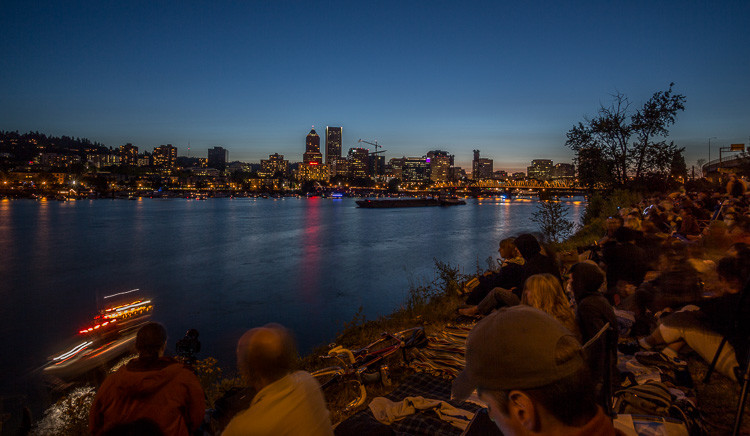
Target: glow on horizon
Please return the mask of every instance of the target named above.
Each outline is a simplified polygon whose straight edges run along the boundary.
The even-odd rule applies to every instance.
[[[629,96],[635,107],[674,81],[676,91],[687,96],[686,111],[680,114],[669,138],[685,149],[688,167],[707,155],[707,138],[716,137],[715,146],[749,142],[747,103],[750,93],[749,25],[750,2],[701,3],[670,1],[658,3],[569,3],[507,4],[500,2],[468,2],[457,5],[428,2],[353,4],[345,2],[274,2],[163,4],[124,2],[93,7],[87,2],[9,1],[0,17],[0,55],[9,60],[0,71],[0,129],[88,138],[115,147],[129,142],[146,151],[171,142],[184,155],[205,157],[207,149],[219,145],[229,150],[229,159],[255,162],[277,152],[293,162],[301,161],[309,125],[345,127],[341,153],[357,145],[357,138],[376,138],[390,157],[419,156],[438,148],[455,155],[457,165],[469,169],[473,148],[494,161],[494,169],[523,170],[534,158],[550,158],[556,163],[572,161],[573,153],[564,146],[566,131],[619,91]]]

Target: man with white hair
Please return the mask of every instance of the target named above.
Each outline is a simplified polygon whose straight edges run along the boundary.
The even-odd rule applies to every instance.
[[[296,435],[329,436],[333,433],[328,411],[318,383],[309,373],[302,371],[292,371],[298,355],[290,332],[279,324],[269,324],[262,327],[251,329],[240,338],[237,347],[238,368],[248,385],[258,391],[248,409],[237,414],[229,423],[222,434],[226,436],[243,435]]]

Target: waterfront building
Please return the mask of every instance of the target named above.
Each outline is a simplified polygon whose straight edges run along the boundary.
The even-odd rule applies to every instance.
[[[474,157],[472,163],[472,178],[475,180],[480,180],[491,179],[493,174],[493,160],[485,158],[480,158],[480,150],[473,150]]]
[[[264,159],[260,161],[261,168],[258,172],[258,176],[267,178],[274,177],[279,173],[284,177],[289,174],[289,161],[284,159],[284,156],[276,153],[269,156],[269,159]]]
[[[423,157],[405,157],[402,168],[402,180],[406,182],[424,182],[430,180],[430,165],[427,158],[423,156]]]
[[[152,165],[152,157],[147,151],[143,154],[138,156],[138,166],[143,167]]]
[[[512,179],[517,181],[522,180],[524,180],[526,177],[526,173],[522,172],[514,172],[511,177]]]
[[[370,154],[369,159],[369,166],[370,164],[369,173],[376,177],[384,175],[385,167],[385,156],[379,153],[377,154]]]
[[[508,179],[508,172],[503,170],[496,170],[498,171],[494,171],[493,176],[494,179],[499,180],[504,180]]]
[[[306,150],[303,156],[303,163],[308,164],[314,162],[318,164],[323,164],[322,155],[320,152],[320,137],[316,132],[313,127],[306,137]]]
[[[402,179],[403,177],[402,172],[404,160],[407,158],[403,157],[401,158],[391,158],[389,161],[390,173],[389,175],[394,178]]]
[[[342,127],[334,127],[326,126],[326,152],[325,161],[326,165],[330,166],[338,159],[342,157]]]
[[[80,156],[76,155],[69,155],[57,153],[40,153],[34,163],[49,167],[66,168],[70,166],[81,162]]]
[[[551,175],[552,180],[560,180],[571,181],[575,179],[575,167],[573,164],[565,163],[559,163],[554,165]]]
[[[346,177],[349,175],[350,169],[349,161],[345,158],[341,157],[333,157],[329,165],[329,173],[330,177],[341,176]]]
[[[450,168],[453,164],[454,160],[454,156],[445,151],[437,150],[427,152],[427,161],[430,165],[430,180],[434,182],[441,183],[448,182],[450,175]]]
[[[87,161],[96,168],[99,169],[109,166],[118,165],[120,164],[120,156],[116,154],[88,154],[87,157]]]
[[[553,166],[553,161],[548,159],[536,159],[531,161],[531,166],[527,167],[527,176],[532,179],[540,180],[541,181],[548,180],[551,178]]]
[[[353,178],[367,178],[370,174],[370,154],[368,149],[362,148],[350,148],[348,152],[349,170],[349,176]]]
[[[320,163],[313,161],[299,164],[297,176],[298,180],[303,181],[324,181],[328,180],[329,176],[328,167]]]
[[[208,167],[217,169],[221,171],[225,169],[228,158],[228,151],[222,147],[218,146],[208,150]]]
[[[138,147],[137,147],[130,143],[128,143],[119,147],[120,159],[121,165],[125,165],[138,166]]]
[[[461,167],[460,167],[455,166],[450,168],[450,181],[454,181],[465,180],[467,177],[466,171]]]
[[[160,145],[159,147],[155,147],[152,156],[153,165],[156,166],[166,168],[174,168],[177,157],[177,148],[169,144],[165,145]]]

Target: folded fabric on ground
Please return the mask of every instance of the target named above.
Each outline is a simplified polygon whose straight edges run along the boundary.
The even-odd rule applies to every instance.
[[[418,397],[408,397],[399,402],[395,402],[383,397],[374,398],[370,404],[369,407],[375,418],[380,422],[386,424],[391,424],[406,417],[414,414],[421,410],[434,410],[440,419],[447,422],[461,430],[465,430],[473,418],[475,414],[455,407],[444,401],[416,396]]]
[[[464,325],[453,325],[449,324],[443,330],[438,332],[434,335],[428,337],[428,343],[426,347],[416,350],[414,354],[414,359],[409,365],[417,371],[430,373],[434,375],[454,379],[465,366],[465,356],[466,339],[474,324]]]
[[[390,425],[383,424],[376,419],[370,409],[357,413],[338,425],[334,432],[338,436],[393,435],[397,436],[418,435],[457,436],[462,435],[462,430],[441,419],[432,409],[417,412],[394,422]],[[451,381],[425,373],[418,373],[407,377],[401,385],[385,397],[392,402],[400,402],[409,397],[422,397],[445,402],[451,406],[472,414],[476,413],[480,409],[478,405],[467,402],[450,401]]]

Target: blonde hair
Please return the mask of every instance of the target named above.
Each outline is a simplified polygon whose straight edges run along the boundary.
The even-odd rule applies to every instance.
[[[541,310],[552,316],[556,319],[578,337],[578,328],[576,323],[575,316],[572,310],[559,281],[556,277],[548,273],[531,275],[525,282],[522,297],[522,303]]]

